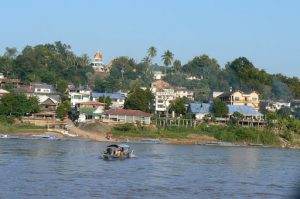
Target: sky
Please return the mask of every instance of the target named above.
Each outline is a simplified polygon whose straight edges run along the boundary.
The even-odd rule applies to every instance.
[[[243,56],[249,59],[257,68],[265,70],[270,73],[281,73],[290,77],[300,77],[300,1],[296,0],[173,0],[56,0],[47,1],[34,0],[2,0],[0,8],[0,54],[4,53],[6,47],[15,47],[20,51],[27,45],[33,46],[38,44],[53,43],[58,40],[70,45],[77,55],[88,54],[91,58],[98,49],[103,55],[106,63],[118,56],[127,56],[139,61],[145,57],[150,46],[156,46],[158,54],[154,62],[161,64],[161,56],[165,50],[169,50],[174,53],[174,59],[179,59],[184,64],[196,56],[206,54],[217,60],[221,67],[239,57]]]

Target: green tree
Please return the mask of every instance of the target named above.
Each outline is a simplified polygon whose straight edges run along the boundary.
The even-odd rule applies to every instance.
[[[292,113],[290,108],[286,107],[281,107],[283,108],[280,108],[277,112],[278,115],[284,118],[290,118],[290,117]]]
[[[27,98],[26,95],[17,93],[10,93],[8,94],[3,96],[0,101],[0,113],[3,115],[19,117],[23,116],[27,114],[35,113],[39,111],[39,107],[37,98],[35,97],[31,97]]]
[[[56,111],[57,117],[62,120],[63,120],[66,115],[71,112],[71,105],[70,101],[66,100],[67,101],[62,102],[58,107]]]
[[[176,98],[170,105],[169,109],[169,113],[172,113],[173,111],[178,115],[180,114],[185,115],[186,113],[186,109],[185,104],[187,103],[187,99],[183,98]]]
[[[181,70],[181,61],[179,60],[175,60],[173,64],[174,68],[176,72],[180,72]]]
[[[219,98],[215,98],[211,107],[211,111],[214,116],[217,117],[225,117],[227,116],[229,111],[226,103],[221,101]]]
[[[128,95],[128,96],[125,101],[124,106],[125,109],[130,109],[139,110],[147,112],[151,112],[152,105],[153,95],[149,89],[144,90],[140,88],[139,84],[136,84],[138,85],[133,86]]]
[[[57,91],[61,93],[62,94],[64,94],[65,93],[67,89],[68,83],[66,80],[59,80],[57,83]]]
[[[231,121],[236,124],[240,124],[239,123],[244,117],[244,115],[239,112],[237,112],[237,111],[233,113],[231,117]]]
[[[166,50],[162,56],[162,60],[164,64],[166,67],[166,68],[170,65],[172,65],[174,54],[169,50],[167,50],[167,52]]]
[[[110,97],[108,96],[101,96],[100,98],[99,96],[98,102],[105,103],[105,110],[111,109],[110,108],[112,104],[112,101]]]
[[[148,56],[150,59],[152,63],[152,59],[157,55],[157,51],[155,47],[153,46],[151,46],[148,50]]]

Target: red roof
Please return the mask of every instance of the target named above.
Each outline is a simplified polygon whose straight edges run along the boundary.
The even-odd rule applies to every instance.
[[[152,114],[148,113],[138,110],[121,109],[112,109],[105,111],[104,114],[111,115],[118,115],[135,116],[140,116],[147,117],[152,116],[150,115]]]

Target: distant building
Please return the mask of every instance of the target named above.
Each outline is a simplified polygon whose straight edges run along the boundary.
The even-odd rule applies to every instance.
[[[87,101],[89,102],[84,102],[76,104],[76,110],[78,114],[78,122],[85,122],[88,120],[95,119],[99,119],[104,110],[105,106],[105,104],[103,103],[91,101]]]
[[[229,92],[225,92],[218,96],[219,99],[224,102],[230,105],[238,105],[242,106],[243,105],[253,107],[257,112],[259,109],[259,97],[258,93],[254,91],[250,93],[245,93],[241,91],[233,91]]]
[[[157,80],[151,83],[151,91],[154,93],[158,91],[162,91],[160,90],[171,88],[170,84],[165,81],[161,80]]]
[[[135,123],[139,122],[142,124],[144,124],[149,125],[151,122],[151,114],[138,110],[120,109],[112,109],[105,111],[102,115],[102,117],[103,121],[107,121],[108,122],[112,121],[126,123]]]
[[[173,87],[168,83],[165,81],[161,80],[157,80],[151,83],[151,90],[154,95],[154,105],[155,113],[161,113],[165,114],[172,101],[176,99],[177,98],[181,98],[186,97],[191,101],[195,100],[194,99],[194,92],[183,87]]]
[[[215,98],[219,96],[225,92],[220,92],[214,91],[212,95],[214,99]]]
[[[57,99],[52,98],[46,95],[38,95],[37,97],[42,111],[56,111],[57,108],[59,103],[57,100]]]
[[[194,94],[193,91],[188,90],[184,88],[172,88],[168,89],[162,89],[158,91],[154,92],[154,105],[155,113],[161,113],[165,114],[167,112],[168,108],[172,102],[174,100],[177,98],[187,97],[188,99],[192,101],[194,100],[193,95]]]
[[[197,120],[201,120],[207,115],[210,113],[210,104],[208,103],[190,103],[188,107],[188,108],[187,112],[192,113],[195,119]]]
[[[290,102],[276,101],[278,102],[274,101],[266,100],[261,100],[259,105],[260,107],[260,111],[268,111],[275,112],[284,107],[288,107],[289,108],[291,107],[291,103]]]
[[[61,99],[59,93],[57,93],[55,88],[51,85],[44,83],[31,83],[28,85],[21,85],[17,88],[12,89],[14,92],[19,93],[23,93],[28,97],[34,96],[37,97],[40,105],[49,98],[52,102],[53,101],[56,105],[60,103]]]
[[[243,105],[227,105],[228,109],[228,117],[230,117],[235,113],[233,112],[238,112],[243,115],[245,119],[258,120],[262,120],[263,116],[264,115],[257,111],[253,108],[254,107]],[[210,112],[210,110],[211,104],[205,103],[190,103],[188,108],[188,112],[193,114],[196,120],[201,120],[205,117],[204,116],[209,114]]]
[[[111,100],[112,104],[110,108],[123,108],[124,106],[125,101],[126,97],[127,96],[123,93],[103,93],[93,92],[92,95],[92,100],[94,101],[98,101],[99,97],[109,97]]]
[[[3,73],[0,73],[0,87],[2,88],[6,85],[12,86],[13,88],[17,88],[18,86],[24,84],[18,79],[14,79],[6,78]]]
[[[103,56],[98,50],[95,55],[94,56],[94,57],[91,62],[92,67],[93,67],[96,72],[108,72],[109,68],[107,67],[106,66],[103,61],[102,58],[103,60]]]
[[[297,109],[300,109],[300,99],[294,99],[296,100],[292,100],[290,106],[290,107],[293,112]]]
[[[4,89],[0,89],[0,98],[5,95],[9,93],[10,93],[10,92]]]
[[[72,108],[73,107],[77,106],[75,105],[77,104],[90,101],[90,94],[88,93],[73,92],[69,92],[69,96]]]
[[[164,77],[167,76],[161,72],[163,71],[153,71],[153,78],[156,80],[160,80]]]
[[[202,80],[203,78],[203,76],[202,76],[199,78],[195,76],[189,76],[185,78],[188,80]]]

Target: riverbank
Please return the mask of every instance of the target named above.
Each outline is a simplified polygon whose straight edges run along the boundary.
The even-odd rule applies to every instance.
[[[249,128],[233,126],[207,125],[202,125],[196,128],[177,127],[165,129],[152,126],[147,127],[141,126],[135,126],[131,124],[113,125],[113,126],[98,122],[93,122],[81,125],[82,126],[75,126],[71,121],[67,121],[69,126],[68,133],[64,133],[60,130],[55,130],[49,131],[45,128],[27,124],[9,125],[5,126],[0,124],[0,131],[5,134],[25,136],[30,136],[40,134],[54,135],[59,138],[63,138],[76,137],[80,139],[87,139],[104,142],[125,142],[129,140],[135,142],[140,142],[146,139],[156,139],[164,143],[183,144],[217,145],[222,142],[229,143],[233,145],[248,146],[250,145],[255,146],[265,146],[285,148],[300,149],[299,142],[291,143],[272,132],[266,129]],[[106,139],[106,133],[111,132],[113,135],[111,139]]]

